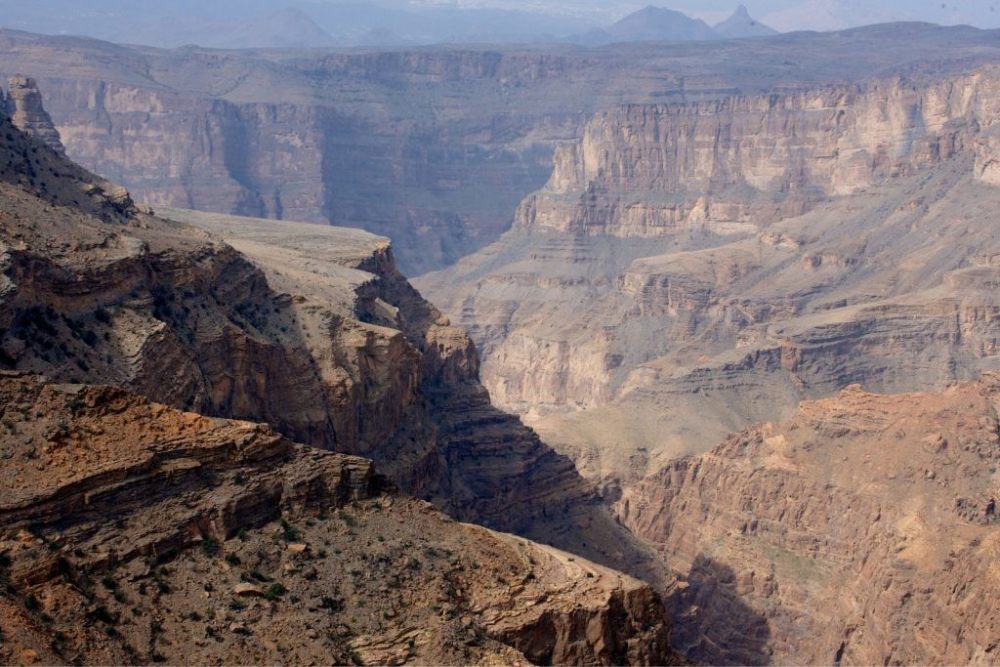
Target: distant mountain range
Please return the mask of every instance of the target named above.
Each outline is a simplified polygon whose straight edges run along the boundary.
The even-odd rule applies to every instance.
[[[740,5],[731,17],[713,27],[702,20],[692,18],[681,12],[651,5],[626,16],[606,30],[594,30],[573,40],[588,44],[593,44],[648,41],[704,41],[756,37],[778,34],[775,30],[753,19],[744,5]]]
[[[740,6],[731,18],[713,27],[701,20],[667,8],[648,6],[607,27],[593,24],[593,19],[543,12],[535,8],[523,10],[403,3],[392,0],[328,2],[319,0],[175,0],[168,5],[150,0],[34,0],[28,4],[17,0],[0,0],[0,27],[49,34],[71,34],[119,42],[170,48],[193,44],[206,47],[223,48],[346,47],[364,46],[389,47],[447,43],[501,43],[566,42],[586,44],[643,41],[696,41],[763,36],[776,32],[751,18],[745,7]]]

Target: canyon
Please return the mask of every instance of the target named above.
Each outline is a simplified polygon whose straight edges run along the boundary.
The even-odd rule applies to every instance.
[[[598,48],[565,46],[457,47],[399,50],[284,50],[224,51],[188,47],[170,50],[120,46],[89,39],[0,31],[0,76],[26,72],[36,79],[70,158],[126,188],[144,204],[358,227],[393,239],[403,273],[410,276],[441,268],[495,240],[510,227],[517,203],[548,180],[555,147],[578,138],[594,114],[628,103],[694,102],[862,80],[881,74],[917,69],[950,73],[998,60],[995,32],[916,24],[892,24],[827,34],[791,34],[761,39],[706,43],[621,44]]]
[[[483,380],[498,406],[524,414],[548,443],[572,456],[584,474],[612,485],[636,481],[678,455],[707,450],[728,433],[758,421],[789,417],[801,399],[824,397],[854,382],[887,393],[934,388],[996,367],[995,237],[988,221],[998,196],[989,179],[998,69],[987,67],[949,78],[895,78],[852,87],[676,106],[628,107],[595,117],[580,142],[559,149],[550,183],[520,205],[514,228],[495,244],[440,272],[418,278],[417,285],[472,334],[483,357]]]
[[[706,664],[993,664],[999,620],[991,601],[996,594],[997,524],[989,500],[1000,492],[996,414],[997,324],[996,135],[998,68],[987,65],[947,77],[917,73],[844,86],[676,105],[630,105],[595,115],[578,140],[557,149],[549,183],[520,204],[513,227],[498,241],[444,270],[417,278],[417,286],[471,333],[483,357],[482,379],[498,405],[519,414],[602,491],[625,525],[656,548],[677,578],[665,596],[675,622],[675,646],[685,657]]]
[[[174,218],[196,218],[220,235],[235,226],[249,257],[215,236],[135,204],[128,192],[78,167],[44,141],[51,131],[39,105],[0,119],[0,221],[3,273],[0,331],[4,493],[0,510],[0,601],[5,661],[29,664],[290,659],[382,664],[412,661],[581,662],[603,664],[675,662],[664,607],[652,586],[558,549],[456,522],[456,518],[544,537],[633,570],[651,560],[641,544],[621,527],[568,460],[555,454],[517,420],[492,408],[476,376],[477,356],[470,341],[417,293],[395,269],[388,241],[361,231],[174,211]],[[284,640],[290,630],[307,638],[290,645]],[[15,79],[10,97],[16,105],[22,82]]]
[[[896,23],[824,35],[789,35],[715,44],[662,44],[637,46],[413,49],[387,52],[162,50],[0,31],[4,66],[32,73],[12,80],[0,126],[0,420],[9,490],[0,499],[0,599],[1,655],[7,662],[293,661],[584,664],[993,664],[997,651],[1000,526],[989,500],[1000,494],[998,239],[993,223],[1000,200],[1000,60],[993,32]]]

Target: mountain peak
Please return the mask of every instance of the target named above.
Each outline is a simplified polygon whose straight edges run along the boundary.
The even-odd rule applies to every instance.
[[[731,16],[724,21],[714,26],[714,30],[721,36],[727,38],[742,38],[767,36],[777,34],[777,31],[761,23],[752,17],[745,5],[740,4]]]
[[[689,41],[718,39],[715,33],[705,22],[690,17],[681,12],[667,8],[650,5],[623,18],[608,29],[608,33],[617,41]]]

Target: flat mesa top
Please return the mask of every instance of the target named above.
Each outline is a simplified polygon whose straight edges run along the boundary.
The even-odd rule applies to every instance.
[[[390,244],[388,239],[357,229],[279,220],[254,218],[159,207],[156,213],[162,217],[202,229],[223,240],[250,259],[264,271],[272,287],[280,291],[313,298],[329,304],[339,304],[347,313],[351,309],[358,287],[373,280],[379,266],[385,262]]]
[[[235,245],[240,242],[257,243],[295,251],[305,256],[312,256],[347,266],[367,260],[376,252],[385,250],[389,245],[389,239],[355,228],[337,227],[329,225],[256,218],[163,207],[157,207],[156,211],[159,216],[201,228]]]

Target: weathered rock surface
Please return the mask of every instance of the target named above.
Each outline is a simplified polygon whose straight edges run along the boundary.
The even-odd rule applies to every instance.
[[[271,662],[275,661],[372,664],[437,663],[665,664],[674,661],[663,605],[646,584],[548,547],[452,521],[427,504],[386,489],[369,461],[293,444],[263,425],[209,418],[156,404],[117,388],[50,383],[37,376],[0,372],[0,408],[2,412],[0,520],[0,617],[4,633],[0,653],[4,664]]]
[[[5,248],[3,298],[0,302],[0,362],[7,368],[42,374],[62,382],[118,385],[165,404],[213,416],[267,422],[285,436],[308,445],[373,458],[404,491],[433,502],[454,517],[529,536],[658,581],[663,570],[598,501],[593,486],[580,477],[569,459],[555,453],[517,419],[494,408],[479,382],[477,353],[465,333],[451,325],[396,272],[387,241],[361,231],[173,211],[174,217],[196,221],[237,244],[246,254],[193,227],[138,211],[128,199],[109,198],[98,180],[3,121],[0,133],[0,238]]]
[[[882,26],[828,35],[803,34],[722,44],[620,45],[599,49],[569,47],[449,48],[386,52],[216,51],[188,48],[169,51],[117,46],[92,40],[0,32],[0,70],[30,72],[38,81],[70,155],[101,175],[127,186],[139,200],[157,206],[174,206],[245,215],[356,226],[393,239],[403,271],[410,276],[444,266],[496,239],[509,225],[518,202],[547,181],[556,144],[577,139],[593,114],[627,103],[646,104],[702,100],[807,88],[818,82],[856,81],[886,71],[963,71],[978,63],[997,61],[996,35],[987,31],[908,24]]]
[[[876,395],[851,386],[833,398],[803,403],[791,420],[752,427],[704,455],[678,460],[627,491],[617,505],[622,519],[638,534],[658,544],[667,562],[685,578],[671,596],[677,645],[693,659],[710,663],[891,664],[994,664],[1000,644],[1000,611],[995,603],[1000,587],[996,564],[1000,551],[1000,520],[984,513],[990,498],[1000,495],[1000,442],[997,418],[1000,378],[990,374],[981,381],[958,384],[938,393]]]
[[[599,115],[586,126],[582,140],[556,151],[554,172],[545,188],[525,201],[518,211],[515,227],[622,236],[660,236],[700,227],[728,234],[747,224],[757,229],[804,212],[830,196],[850,194],[947,159],[969,147],[971,136],[997,122],[998,70],[988,69],[960,77],[925,81],[904,78],[779,95],[728,98],[719,102],[657,107],[635,105]]]
[[[757,421],[787,418],[800,399],[824,397],[854,382],[879,392],[930,389],[998,366],[994,256],[1000,251],[991,224],[1000,195],[988,181],[998,70],[987,67],[957,79],[877,82],[840,95],[823,91],[678,108],[634,107],[596,119],[592,136],[562,154],[577,157],[556,167],[550,186],[521,206],[519,226],[497,243],[444,271],[417,279],[416,284],[472,335],[483,357],[483,380],[497,404],[522,414],[556,448],[572,457],[585,475],[616,485],[655,471],[674,456],[708,449],[727,433]],[[685,205],[700,213],[674,217]]]
[[[0,104],[15,126],[46,144],[60,155],[65,152],[58,132],[43,105],[37,84],[33,79],[19,75],[11,76],[8,82],[8,93],[5,100],[0,94]]]

